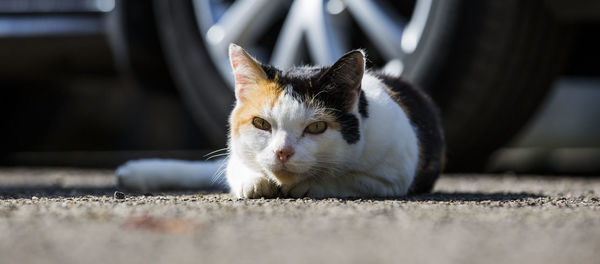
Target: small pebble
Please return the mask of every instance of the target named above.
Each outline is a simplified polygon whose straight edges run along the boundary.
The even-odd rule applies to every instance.
[[[125,194],[123,192],[115,191],[114,196],[115,199],[125,199]]]

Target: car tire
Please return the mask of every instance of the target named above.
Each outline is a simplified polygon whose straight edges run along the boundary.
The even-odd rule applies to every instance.
[[[453,8],[458,11],[456,24],[451,29],[452,37],[439,39],[438,44],[446,47],[447,56],[440,60],[437,68],[430,67],[432,73],[428,81],[421,82],[428,90],[441,109],[448,148],[447,171],[482,171],[491,153],[498,148],[508,143],[529,119],[543,100],[552,83],[560,72],[564,64],[571,38],[570,30],[557,22],[545,8],[542,1],[489,1],[456,1],[463,6]],[[445,30],[442,26],[439,30]]]

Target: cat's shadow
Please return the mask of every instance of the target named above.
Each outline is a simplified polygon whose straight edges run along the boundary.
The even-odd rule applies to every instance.
[[[31,199],[32,197],[61,198],[88,196],[113,196],[115,192],[119,190],[116,186],[112,185],[98,186],[75,186],[67,187],[55,185],[28,185],[26,186],[0,186],[0,200],[7,199]],[[539,198],[544,198],[545,196],[539,194],[522,192],[495,192],[491,193],[477,192],[459,192],[437,191],[430,193],[392,198],[362,198],[359,200],[370,201],[376,201],[391,200],[413,202],[425,202],[429,201],[438,202],[472,202],[495,201],[505,202]],[[157,195],[165,193],[172,194],[194,194],[200,192],[189,190],[154,192],[153,194]],[[144,195],[141,193],[127,192],[123,191],[128,195]],[[341,200],[355,201],[359,198],[346,198]],[[223,193],[218,191],[212,191],[211,193]],[[316,200],[326,200],[324,199],[313,199]]]
[[[483,202],[487,201],[492,202],[498,201],[499,202],[520,201],[528,199],[546,198],[547,196],[540,194],[521,192],[456,192],[438,191],[436,192],[398,197],[383,197],[361,198],[354,197],[346,198],[334,198],[336,199],[346,201],[393,201],[416,202],[426,202],[430,201],[435,202]],[[313,200],[328,200],[332,198],[309,198]]]
[[[56,185],[14,185],[12,186],[0,186],[0,200],[7,199],[30,199],[33,197],[44,198],[65,198],[87,196],[112,196],[117,189],[114,185],[98,186],[73,186],[67,187]]]
[[[224,193],[219,190],[202,190],[204,191],[179,189],[180,190],[167,190],[147,193],[143,192],[133,192],[120,189],[113,185],[95,186],[90,186],[86,185],[76,186],[44,185],[24,185],[2,186],[0,184],[0,200],[9,199],[30,199],[34,197],[43,198],[72,198],[86,196],[92,196],[99,197],[106,196],[113,197],[117,191],[122,192],[128,196],[157,196],[166,194],[179,195],[186,195],[202,193],[204,194],[211,193]]]
[[[494,201],[498,201],[502,202],[541,198],[547,197],[540,194],[521,192],[494,192],[490,193],[478,192],[441,192],[439,191],[430,193],[415,195],[399,198],[400,200],[420,202],[428,201],[443,202],[471,202]]]

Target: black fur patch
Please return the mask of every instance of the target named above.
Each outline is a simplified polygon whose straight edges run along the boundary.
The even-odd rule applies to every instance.
[[[345,141],[351,144],[358,142],[360,138],[359,123],[358,118],[354,115],[350,113],[341,113],[337,112],[336,119],[338,123],[340,123],[342,135]]]
[[[368,102],[365,95],[363,91],[362,90],[360,95],[359,102],[359,113],[360,113],[362,117],[367,118],[369,117],[368,110]]]
[[[281,71],[276,68],[269,65],[261,65],[262,68],[266,75],[269,80],[273,80],[277,77],[281,75]]]

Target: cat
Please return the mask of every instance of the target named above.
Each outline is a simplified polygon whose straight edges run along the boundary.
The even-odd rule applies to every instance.
[[[238,45],[229,44],[229,57],[235,81],[235,106],[229,118],[228,157],[224,160],[208,162],[189,162],[166,160],[133,161],[121,166],[116,173],[119,187],[147,191],[167,187],[226,188],[238,198],[307,197],[317,198],[336,197],[396,197],[430,191],[444,166],[445,143],[438,110],[431,99],[423,92],[401,79],[365,69],[365,53],[361,50],[351,50],[329,67],[294,67],[285,71],[259,62]],[[226,183],[213,179],[220,166],[226,177]]]

